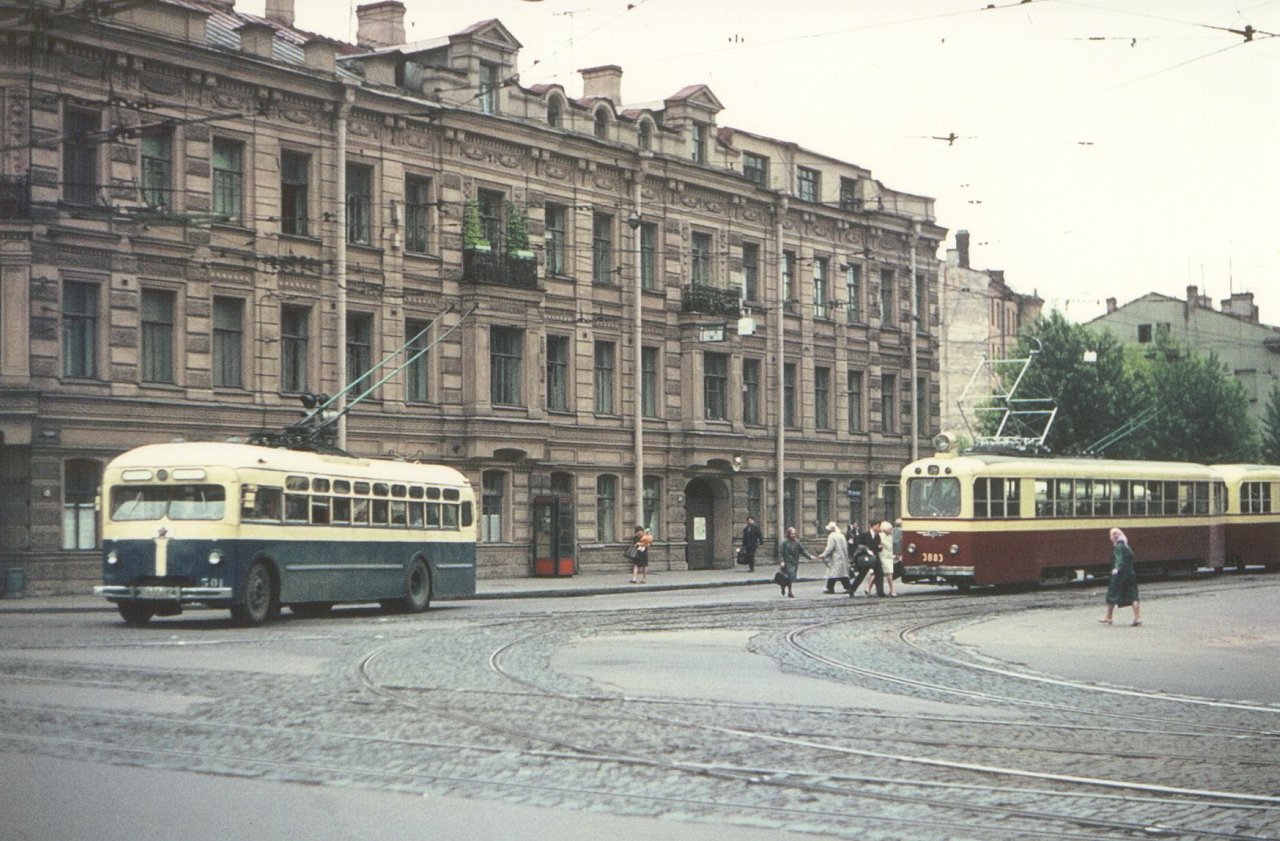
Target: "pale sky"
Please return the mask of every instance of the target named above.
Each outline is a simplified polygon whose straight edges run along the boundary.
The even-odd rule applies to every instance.
[[[450,34],[480,20],[498,17],[521,43],[521,83],[559,82],[571,97],[583,92],[577,69],[611,63],[623,67],[623,105],[658,102],[688,84],[706,83],[725,106],[718,123],[778,138],[863,166],[890,188],[935,197],[939,225],[971,232],[973,268],[1002,270],[1015,291],[1036,293],[1072,320],[1084,321],[1103,313],[1108,296],[1122,303],[1153,291],[1183,299],[1191,283],[1218,303],[1232,292],[1253,292],[1264,323],[1280,325],[1280,36],[1280,0],[844,0],[405,0],[408,42]],[[353,42],[355,0],[341,11],[325,0],[296,0],[296,26]],[[238,10],[261,15],[263,0],[243,0]]]

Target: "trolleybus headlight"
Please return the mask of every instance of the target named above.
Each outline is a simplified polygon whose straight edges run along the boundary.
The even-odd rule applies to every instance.
[[[954,556],[959,554],[961,548],[956,544],[952,544],[949,549],[950,554]]]
[[[218,550],[215,550],[210,553],[208,560],[209,565],[216,565],[220,563],[222,559],[221,554]]]
[[[118,563],[118,558],[117,554],[115,550],[111,550],[106,556],[106,563],[109,565],[114,565]]]

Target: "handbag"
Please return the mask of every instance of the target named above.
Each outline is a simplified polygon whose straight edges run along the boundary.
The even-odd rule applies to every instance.
[[[633,544],[626,550],[625,555],[626,559],[631,560],[637,559],[638,551],[635,544]]]
[[[774,584],[781,586],[786,586],[789,582],[788,576],[786,574],[783,570],[779,569],[775,574],[773,578]]]
[[[864,547],[859,547],[855,556],[854,567],[857,572],[872,572],[878,563],[877,559]]]
[[[736,550],[735,557],[735,562],[739,565],[747,565],[746,551],[741,547]]]

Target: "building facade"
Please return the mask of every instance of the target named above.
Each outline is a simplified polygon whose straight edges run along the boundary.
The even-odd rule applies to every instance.
[[[82,592],[100,576],[94,501],[103,465],[123,450],[154,441],[240,438],[297,422],[306,395],[369,392],[344,418],[340,441],[352,454],[444,462],[467,473],[481,498],[480,577],[532,573],[533,503],[547,496],[565,502],[577,569],[617,568],[636,521],[655,533],[651,564],[673,568],[727,566],[745,515],[755,514],[771,543],[787,523],[813,538],[828,519],[893,517],[899,469],[938,427],[938,246],[944,237],[929,198],[889,190],[862,168],[779,140],[718,126],[719,99],[703,84],[680,89],[658,107],[627,108],[615,65],[583,70],[583,93],[515,81],[520,42],[496,19],[435,40],[404,44],[404,6],[395,0],[360,7],[358,44],[338,43],[294,28],[292,0],[269,0],[266,18],[238,13],[230,1],[168,0],[75,7],[41,1],[3,4],[0,187],[0,563],[27,593]]]
[[[1043,301],[1036,294],[1019,294],[1006,284],[1003,271],[971,268],[970,259],[970,233],[961,229],[955,234],[956,247],[947,251],[939,286],[940,325],[939,330],[939,361],[940,421],[943,429],[967,437],[973,436],[960,405],[961,397],[969,390],[966,400],[971,403],[1002,390],[998,361],[1012,358],[1022,326],[1040,317]]]
[[[1210,297],[1201,293],[1198,286],[1190,285],[1184,300],[1152,292],[1120,306],[1114,298],[1107,299],[1107,313],[1087,323],[1090,328],[1108,330],[1124,344],[1132,346],[1152,346],[1163,335],[1201,354],[1214,353],[1244,389],[1252,416],[1259,423],[1263,422],[1270,390],[1280,383],[1280,328],[1262,323],[1251,293],[1235,293],[1220,302],[1220,309],[1215,309]]]

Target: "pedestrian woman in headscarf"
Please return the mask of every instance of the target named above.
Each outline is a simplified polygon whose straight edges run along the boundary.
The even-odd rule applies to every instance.
[[[827,594],[833,594],[835,582],[840,582],[846,594],[851,593],[849,559],[846,539],[840,532],[836,523],[833,521],[826,524],[827,538],[825,549],[818,557],[825,562],[827,569],[827,579],[826,586],[823,592]]]
[[[793,597],[793,586],[798,574],[798,567],[801,556],[813,560],[812,556],[800,543],[797,538],[797,530],[793,527],[788,527],[785,532],[786,538],[782,543],[779,550],[780,561],[779,570],[782,574],[783,580],[779,585],[784,596]]]
[[[1134,566],[1134,554],[1129,545],[1126,537],[1121,529],[1113,527],[1110,531],[1110,539],[1113,545],[1113,561],[1110,580],[1106,598],[1106,615],[1097,621],[1104,624],[1112,624],[1114,609],[1117,605],[1123,607],[1132,605],[1134,616],[1132,626],[1142,625],[1136,574]]]

